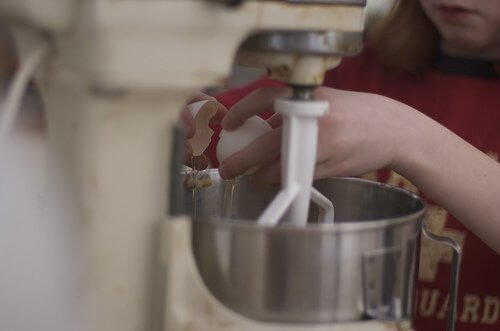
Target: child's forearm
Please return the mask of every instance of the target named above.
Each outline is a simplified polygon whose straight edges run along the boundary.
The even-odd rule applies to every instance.
[[[416,127],[421,124],[420,136],[410,136],[407,148],[399,154],[394,163],[394,169],[409,179],[437,203],[447,209],[459,220],[499,254],[500,252],[500,164],[439,124],[419,114],[420,118]]]

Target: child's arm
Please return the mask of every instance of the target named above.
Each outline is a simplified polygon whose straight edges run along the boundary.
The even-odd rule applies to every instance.
[[[320,87],[315,93],[316,98],[330,101],[330,112],[319,121],[319,135],[315,178],[360,175],[370,171],[386,167],[393,169],[410,180],[431,198],[444,207],[500,254],[500,164],[496,162],[438,123],[412,108],[388,98],[372,94],[343,91]],[[275,184],[280,179],[280,165],[277,157],[280,149],[279,140],[280,132],[277,128],[244,149],[225,160],[219,169],[222,177],[227,178],[239,176],[257,164],[267,164],[254,175],[256,181]],[[273,89],[254,93],[231,109],[221,123],[225,129],[234,129],[246,119],[273,103],[274,98],[288,94],[287,90]]]

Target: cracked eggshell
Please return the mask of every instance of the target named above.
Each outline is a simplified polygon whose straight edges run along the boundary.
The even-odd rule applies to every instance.
[[[247,120],[242,126],[235,130],[231,131],[221,130],[220,136],[216,151],[217,159],[221,163],[229,156],[241,150],[247,146],[260,136],[272,130],[271,126],[263,119],[257,116],[253,116]]]
[[[192,147],[193,152],[193,156],[198,156],[202,154],[206,149],[211,142],[211,138],[214,132],[209,126],[211,118],[216,114],[219,106],[218,102],[210,100],[203,100],[188,105],[187,108],[195,120],[196,128],[194,136],[188,140]]]

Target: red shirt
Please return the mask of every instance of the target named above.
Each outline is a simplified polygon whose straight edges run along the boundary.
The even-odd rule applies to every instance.
[[[449,62],[445,63],[444,71],[431,68],[427,69],[421,79],[391,72],[385,69],[369,51],[365,51],[355,58],[344,59],[339,67],[327,73],[324,85],[342,89],[380,94],[398,100],[415,108],[444,125],[475,146],[497,160],[500,153],[500,79],[474,73],[476,63],[464,61],[451,61],[452,70],[447,69]],[[461,243],[463,250],[457,312],[457,331],[500,331],[500,257],[446,211],[429,201],[429,210],[426,218],[431,231],[437,234],[450,237]],[[424,239],[421,248],[417,297],[415,308],[415,328],[419,331],[445,330],[447,301],[450,277],[451,251]],[[218,99],[229,108],[244,96],[259,87],[283,85],[263,77],[250,86],[221,95]],[[366,176],[371,179],[382,181],[418,192],[417,188],[396,173],[382,170]],[[212,161],[216,167],[214,144],[209,147]],[[216,143],[218,134],[212,140]]]

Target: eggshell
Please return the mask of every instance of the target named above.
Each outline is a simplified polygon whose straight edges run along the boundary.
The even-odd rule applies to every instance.
[[[187,108],[195,120],[196,128],[194,136],[187,141],[192,145],[193,152],[193,156],[198,156],[202,154],[206,149],[211,142],[211,138],[214,132],[209,126],[210,120],[217,112],[218,107],[218,103],[216,101],[206,100],[196,102],[188,105]]]
[[[255,116],[250,118],[241,126],[238,129],[230,131],[221,130],[220,137],[217,147],[216,154],[219,161],[221,163],[229,156],[243,149],[251,143],[257,138],[266,133],[272,130],[271,126],[264,120],[257,116]]]

